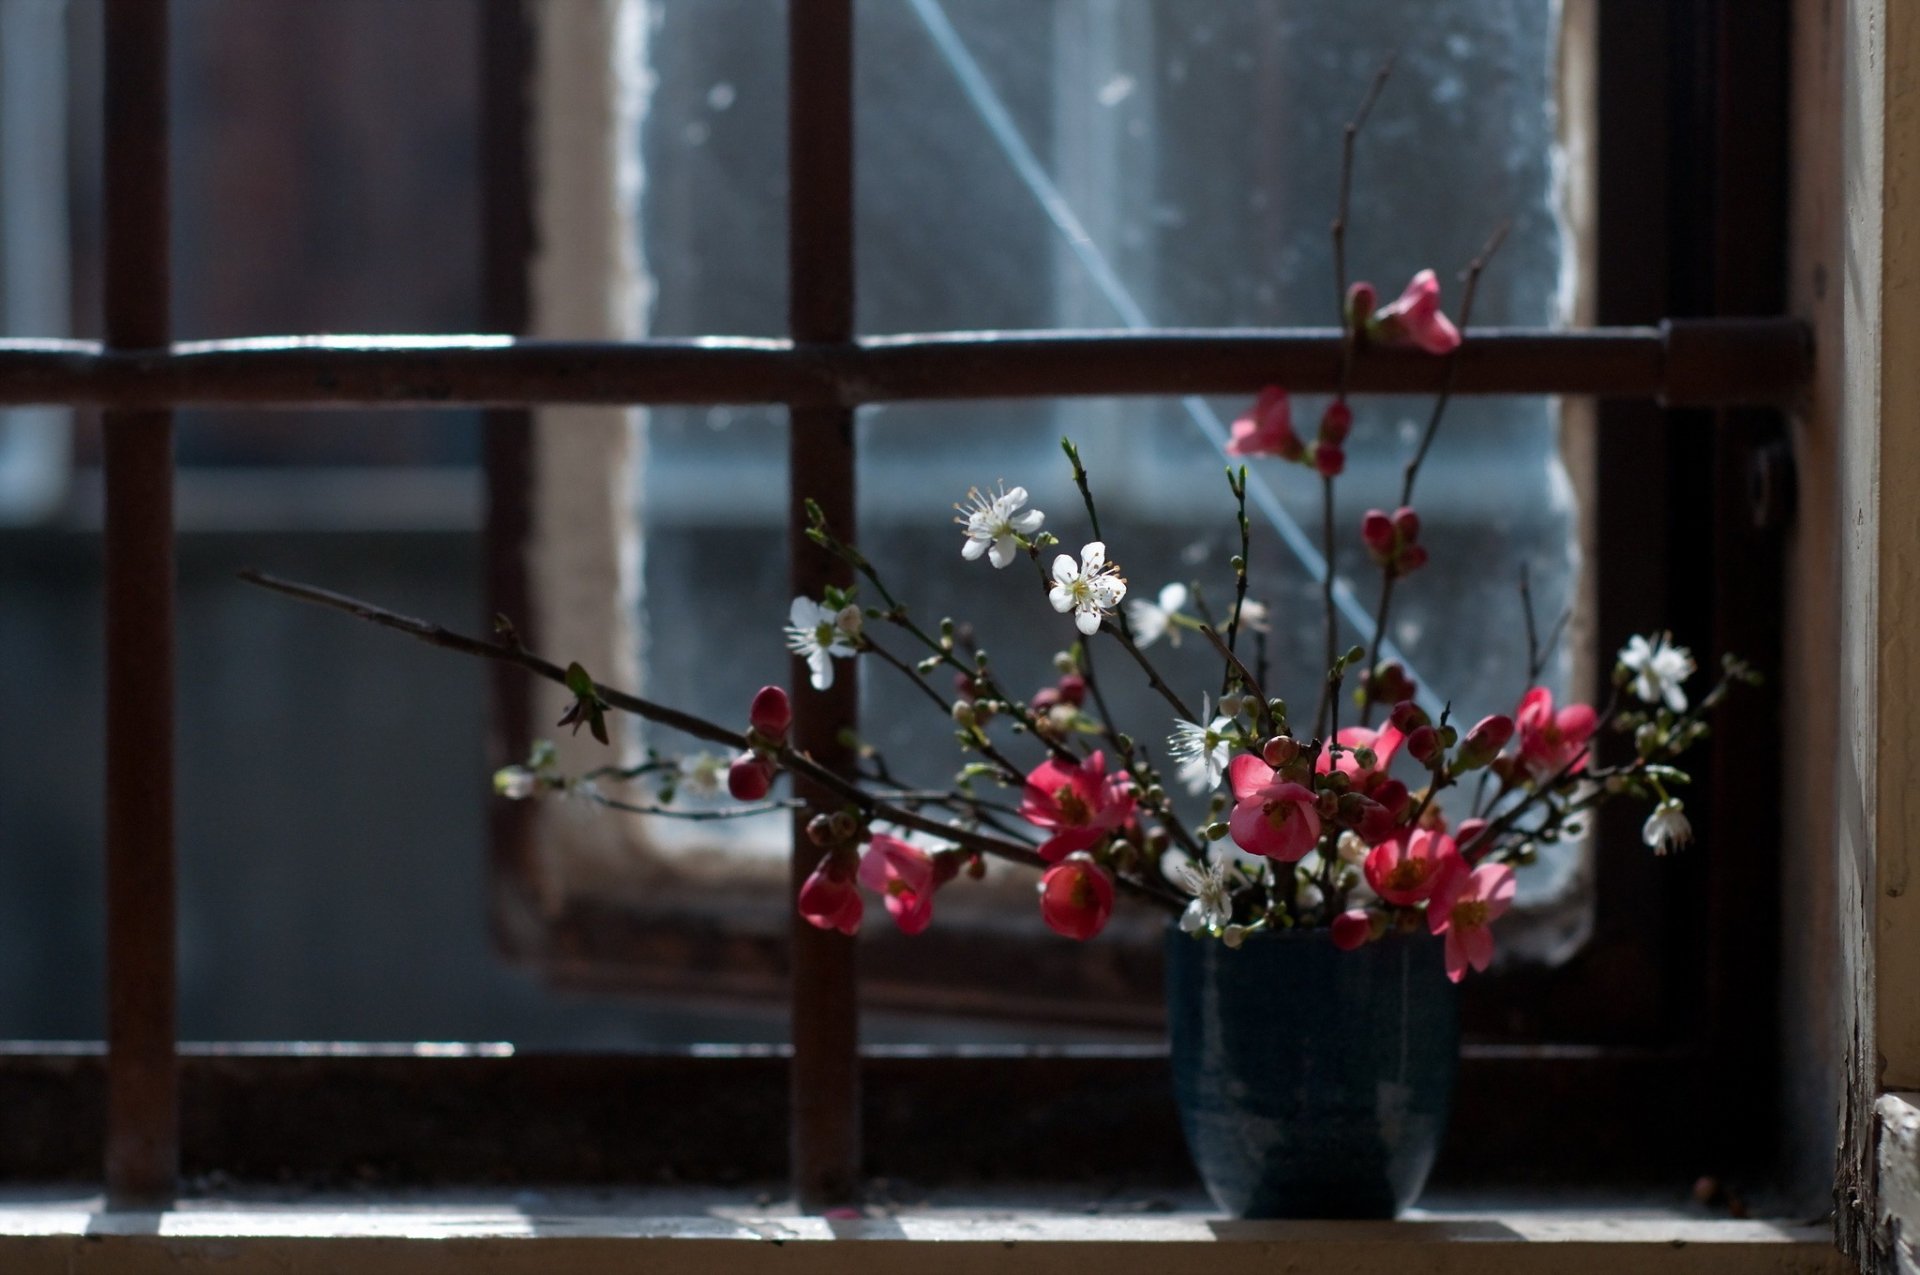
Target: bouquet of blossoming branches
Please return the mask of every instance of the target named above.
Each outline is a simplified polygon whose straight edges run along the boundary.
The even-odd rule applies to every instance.
[[[863,606],[854,587],[793,600],[785,635],[820,690],[832,685],[838,661],[875,658],[909,680],[955,730],[963,765],[945,791],[901,784],[871,747],[855,780],[829,772],[789,745],[790,699],[773,685],[753,697],[744,736],[625,696],[620,706],[738,747],[732,758],[650,756],[641,767],[572,778],[557,773],[549,749],[495,777],[511,798],[566,791],[622,808],[669,813],[682,789],[726,789],[741,805],[706,815],[758,813],[783,770],[801,774],[837,794],[838,808],[817,811],[805,827],[821,856],[796,901],[808,922],[852,935],[864,917],[863,889],[877,896],[903,932],[928,926],[938,891],[991,855],[1038,867],[1041,916],[1054,931],[1084,941],[1103,930],[1120,889],[1178,911],[1181,929],[1235,946],[1259,931],[1323,926],[1337,948],[1354,949],[1394,930],[1443,934],[1449,976],[1488,966],[1493,925],[1513,900],[1516,868],[1534,862],[1538,846],[1578,835],[1594,807],[1619,796],[1651,803],[1643,840],[1661,854],[1690,840],[1677,759],[1707,731],[1705,716],[1749,670],[1732,657],[1697,702],[1686,691],[1695,661],[1666,634],[1633,637],[1619,653],[1608,703],[1556,706],[1551,690],[1535,683],[1545,663],[1526,594],[1529,686],[1513,713],[1487,716],[1465,729],[1423,707],[1403,665],[1378,657],[1396,587],[1428,563],[1412,488],[1446,403],[1443,395],[1405,475],[1401,507],[1366,511],[1356,531],[1382,578],[1372,646],[1333,652],[1311,721],[1298,723],[1265,689],[1264,616],[1248,595],[1247,467],[1227,471],[1240,532],[1231,611],[1217,626],[1185,584],[1167,585],[1152,602],[1134,599],[1103,538],[1089,475],[1073,442],[1062,443],[1095,538],[1066,554],[1022,487],[970,491],[959,509],[962,558],[1006,570],[1026,560],[1053,611],[1070,618],[1078,640],[1055,657],[1058,681],[1025,699],[1011,693],[966,626],[945,618],[931,631],[919,624],[865,555],[836,536],[812,506],[809,537],[848,565],[877,599]],[[1287,394],[1271,386],[1233,426],[1229,454],[1313,467],[1330,502],[1352,417],[1344,392],[1329,404],[1310,443],[1294,430]],[[1449,357],[1462,337],[1442,312],[1434,272],[1422,271],[1395,302],[1377,309],[1371,287],[1354,284],[1346,310],[1347,343],[1408,345]],[[1161,758],[1112,719],[1091,655],[1100,640],[1117,645],[1173,713]],[[1219,695],[1191,706],[1170,687],[1146,649],[1180,631],[1197,632],[1220,658]],[[562,722],[603,730],[604,692],[576,665],[564,674],[578,699]],[[657,776],[657,803],[637,807],[606,796],[600,781]],[[1603,767],[1591,757],[1594,738],[1609,729],[1631,737],[1631,757]],[[1356,665],[1355,724],[1341,725],[1342,689]],[[1174,786],[1207,803],[1198,818],[1175,807]]]
[[[954,732],[963,763],[948,788],[929,790],[900,783],[870,746],[852,777],[825,766],[790,743],[787,692],[768,685],[752,699],[744,732],[598,684],[578,663],[562,668],[523,649],[510,629],[489,643],[302,585],[252,578],[456,649],[517,663],[567,686],[575,701],[561,722],[608,740],[603,714],[617,708],[724,747],[730,755],[650,753],[639,766],[563,775],[550,746],[495,775],[498,792],[517,800],[561,792],[624,810],[692,818],[731,818],[792,806],[769,797],[779,774],[796,774],[834,799],[805,824],[820,861],[797,895],[798,912],[814,925],[854,934],[871,891],[906,933],[926,928],[939,890],[994,856],[1038,869],[1041,916],[1052,930],[1081,941],[1100,933],[1120,891],[1169,909],[1184,930],[1236,946],[1259,931],[1325,927],[1337,947],[1351,950],[1393,931],[1443,934],[1449,976],[1488,966],[1493,926],[1514,898],[1515,869],[1534,862],[1538,847],[1579,835],[1595,807],[1622,796],[1650,804],[1643,839],[1658,854],[1690,840],[1678,759],[1707,732],[1705,717],[1750,669],[1730,656],[1705,694],[1689,698],[1694,659],[1665,634],[1633,637],[1619,653],[1607,703],[1559,705],[1539,679],[1546,662],[1522,576],[1529,648],[1525,692],[1512,714],[1489,715],[1463,730],[1382,651],[1395,590],[1428,563],[1413,491],[1450,399],[1451,366],[1405,472],[1396,510],[1368,509],[1355,531],[1381,576],[1371,644],[1339,651],[1334,603],[1335,491],[1352,422],[1344,373],[1366,346],[1409,347],[1452,361],[1463,338],[1441,309],[1439,281],[1426,269],[1392,303],[1345,277],[1344,234],[1354,139],[1385,77],[1384,67],[1346,133],[1332,250],[1344,337],[1341,385],[1308,441],[1295,428],[1286,392],[1270,386],[1232,427],[1229,456],[1307,467],[1319,475],[1324,517],[1325,674],[1312,716],[1299,720],[1265,690],[1264,618],[1249,594],[1246,465],[1227,471],[1239,532],[1231,606],[1218,624],[1187,585],[1168,585],[1151,601],[1133,599],[1103,536],[1088,473],[1072,441],[1063,444],[1093,537],[1067,554],[1021,487],[970,491],[960,509],[961,557],[1005,571],[1026,560],[1052,610],[1070,619],[1077,639],[1057,656],[1058,681],[1026,699],[1014,694],[962,624],[922,627],[865,556],[811,506],[809,537],[848,566],[871,596],[846,588],[792,600],[786,636],[820,690],[832,685],[838,660],[877,659],[908,679]],[[1160,721],[1131,733],[1113,719],[1092,656],[1101,642],[1117,645],[1173,714],[1161,753],[1139,741],[1164,735]],[[1219,657],[1218,694],[1189,704],[1164,679],[1146,649],[1185,630],[1199,634]],[[1611,730],[1631,739],[1631,756],[1602,766],[1592,755],[1594,739]],[[1459,320],[1464,328],[1480,274],[1500,235],[1467,267]],[[683,793],[717,793],[723,782],[736,806],[686,805]],[[617,783],[654,784],[646,802],[617,797]],[[1206,803],[1198,814],[1176,808],[1174,787]],[[1340,722],[1350,672],[1357,722]]]

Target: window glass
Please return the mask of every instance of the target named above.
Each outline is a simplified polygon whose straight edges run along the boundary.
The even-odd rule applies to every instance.
[[[1363,25],[1335,5],[894,0],[858,5],[858,327],[867,332],[1000,328],[1330,325],[1335,295],[1328,242],[1343,125],[1383,55],[1378,30],[1412,31],[1361,145],[1348,254],[1352,271],[1392,295],[1418,268],[1436,267],[1457,305],[1456,272],[1504,218],[1513,228],[1475,303],[1478,323],[1536,325],[1556,322],[1565,263],[1554,208],[1551,6],[1491,0],[1461,6],[1441,31],[1408,2]],[[949,508],[972,485],[1025,484],[1070,548],[1089,535],[1056,441],[1075,436],[1093,470],[1108,542],[1140,598],[1171,582],[1198,582],[1222,601],[1233,532],[1219,440],[1244,401],[1199,399],[875,406],[860,413],[862,539],[928,621],[948,612],[979,622],[1018,690],[1044,684],[1050,654],[1073,636],[1030,589],[961,559]],[[1525,563],[1544,631],[1568,604],[1575,567],[1572,496],[1558,456],[1556,413],[1545,399],[1457,402],[1416,493],[1435,564],[1399,589],[1390,633],[1425,683],[1465,720],[1517,705],[1526,657],[1517,581]],[[655,412],[645,479],[649,678],[725,719],[779,664],[785,564],[773,553],[785,508],[783,442],[777,410]],[[648,126],[649,211],[704,183],[723,215],[697,224],[676,213],[642,226],[668,331],[779,331],[781,212],[776,188],[736,151],[719,174],[715,145],[757,127],[770,166],[781,152],[777,114],[741,113],[756,57],[776,80],[775,5],[738,4],[728,26],[757,33],[726,44],[655,42],[661,75]],[[1274,605],[1273,679],[1293,703],[1311,705],[1319,660],[1319,480],[1304,468],[1255,462],[1255,593]],[[1353,591],[1342,643],[1364,640],[1378,584],[1355,530],[1366,507],[1396,505],[1401,472],[1432,407],[1425,399],[1361,398],[1339,497],[1337,569]],[[949,737],[888,669],[872,669],[864,730],[929,780],[953,770]],[[1523,898],[1555,894],[1574,866],[1568,855],[1526,876]],[[1127,721],[1168,725],[1148,694],[1126,690]],[[728,669],[714,670],[706,634],[744,633]],[[710,17],[708,5],[666,5],[661,30]],[[1206,662],[1190,646],[1173,657],[1189,666],[1196,699]],[[765,201],[757,216],[730,206],[741,198]],[[1298,414],[1316,420],[1320,401],[1300,399]]]

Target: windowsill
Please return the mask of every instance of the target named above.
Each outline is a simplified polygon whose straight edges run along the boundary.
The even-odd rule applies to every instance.
[[[1230,1269],[1241,1261],[1269,1264],[1283,1250],[1289,1271],[1335,1270],[1354,1275],[1376,1270],[1549,1271],[1846,1271],[1827,1227],[1771,1220],[1729,1220],[1658,1207],[1504,1207],[1418,1210],[1397,1222],[1235,1222],[1208,1215],[1199,1199],[1109,1199],[1097,1202],[1059,1189],[928,1202],[885,1215],[844,1220],[804,1217],[749,1191],[664,1190],[317,1196],[299,1201],[193,1200],[165,1213],[105,1212],[96,1198],[14,1192],[0,1199],[0,1269],[43,1269],[74,1263],[89,1271],[147,1269],[156,1258],[235,1271],[379,1266],[382,1271],[441,1270],[470,1263],[495,1272],[548,1269],[562,1258],[571,1269],[780,1271],[897,1266],[900,1244],[929,1245],[911,1259],[928,1273],[990,1265],[997,1271],[1079,1269],[1096,1259],[1106,1273]]]

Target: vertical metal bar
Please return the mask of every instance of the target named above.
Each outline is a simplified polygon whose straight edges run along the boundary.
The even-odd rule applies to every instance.
[[[789,310],[791,335],[800,341],[840,341],[852,336],[854,302],[852,36],[852,0],[790,0],[788,11]],[[802,1208],[818,1209],[849,1202],[855,1194],[860,1160],[858,1034],[854,946],[850,937],[814,928],[796,915],[793,920],[792,979],[791,1165],[794,1191]],[[855,532],[855,457],[853,412],[848,408],[793,408],[789,433],[789,573],[792,593],[818,599],[827,584],[847,584],[851,576],[807,540],[805,500],[818,501],[834,534],[850,540]],[[849,767],[853,757],[839,739],[857,720],[856,680],[844,669],[825,693],[810,689],[805,663],[794,660],[791,681],[796,690],[794,742],[830,766]],[[795,814],[791,871],[795,891],[815,866],[819,854],[804,835],[805,808]],[[826,795],[800,787],[799,798],[826,801]]]
[[[173,1198],[178,1162],[178,1097],[175,1046],[174,647],[173,426],[171,412],[144,410],[105,413],[106,862],[108,949],[108,1111],[105,1172],[108,1198],[113,1207],[153,1207]],[[168,0],[107,0],[104,37],[104,321],[110,347],[152,349],[170,341]]]

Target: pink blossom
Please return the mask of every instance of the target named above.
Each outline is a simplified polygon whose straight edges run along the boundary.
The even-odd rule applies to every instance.
[[[1343,445],[1351,431],[1353,416],[1351,409],[1344,401],[1336,399],[1327,406],[1322,416],[1317,437],[1318,443],[1338,447]]]
[[[889,835],[876,832],[861,860],[858,871],[859,883],[879,895],[901,931],[910,935],[919,934],[930,922],[936,882],[934,865],[925,851]]]
[[[1304,445],[1292,428],[1289,398],[1279,386],[1268,386],[1261,393],[1251,412],[1235,420],[1231,428],[1231,437],[1226,449],[1231,456],[1277,456],[1290,460],[1299,460],[1304,453]]]
[[[1335,738],[1342,750],[1335,756],[1330,748],[1322,751],[1316,763],[1316,771],[1321,774],[1336,768],[1364,789],[1378,775],[1378,782],[1384,782],[1385,771],[1405,739],[1398,727],[1388,723],[1377,730],[1356,726],[1340,730]],[[1352,752],[1359,749],[1370,749],[1374,754],[1374,766],[1363,768]]]
[[[1131,778],[1125,770],[1106,776],[1104,754],[1097,750],[1076,767],[1050,757],[1027,775],[1019,813],[1037,827],[1052,830],[1054,835],[1039,847],[1039,853],[1049,861],[1057,861],[1074,852],[1088,849],[1131,817],[1135,802]]]
[[[1451,352],[1462,342],[1459,332],[1440,310],[1440,286],[1433,270],[1425,269],[1415,275],[1399,298],[1374,312],[1367,329],[1373,340],[1385,345],[1411,345],[1432,354],[1443,355]]]
[[[1312,849],[1320,837],[1321,825],[1315,794],[1299,784],[1278,780],[1277,773],[1258,756],[1246,753],[1232,758],[1227,773],[1237,803],[1229,819],[1230,837],[1241,849],[1283,862],[1296,862]]]
[[[1434,831],[1419,827],[1404,842],[1397,838],[1375,846],[1363,862],[1363,871],[1369,885],[1382,899],[1399,906],[1413,906],[1431,897],[1450,865],[1459,860],[1454,839]]]
[[[1331,923],[1331,938],[1336,948],[1342,951],[1353,951],[1373,938],[1373,917],[1366,909],[1350,909],[1335,917]]]
[[[792,720],[791,704],[786,691],[778,686],[769,685],[761,688],[755,695],[750,706],[749,721],[752,729],[776,744],[784,742]]]
[[[800,915],[817,928],[837,930],[846,935],[856,934],[862,917],[863,903],[847,866],[833,855],[825,856],[800,889],[797,902]]]
[[[1543,780],[1567,768],[1570,773],[1578,773],[1586,767],[1588,743],[1597,726],[1598,717],[1591,705],[1574,704],[1555,712],[1552,692],[1546,687],[1535,687],[1526,693],[1515,715],[1520,739],[1520,757],[1528,772],[1537,780]]]
[[[747,802],[757,801],[765,797],[770,790],[774,774],[772,764],[756,754],[747,751],[734,758],[728,769],[728,791],[734,799]]]
[[[1445,958],[1449,980],[1459,982],[1469,966],[1483,972],[1491,962],[1494,946],[1490,925],[1510,907],[1516,887],[1512,866],[1486,864],[1469,870],[1458,856],[1451,859],[1429,901],[1427,912],[1431,933],[1446,935]]]
[[[1047,870],[1040,880],[1039,889],[1042,918],[1049,928],[1064,936],[1082,941],[1093,938],[1104,928],[1113,907],[1115,886],[1109,873],[1084,854],[1073,854]]]

